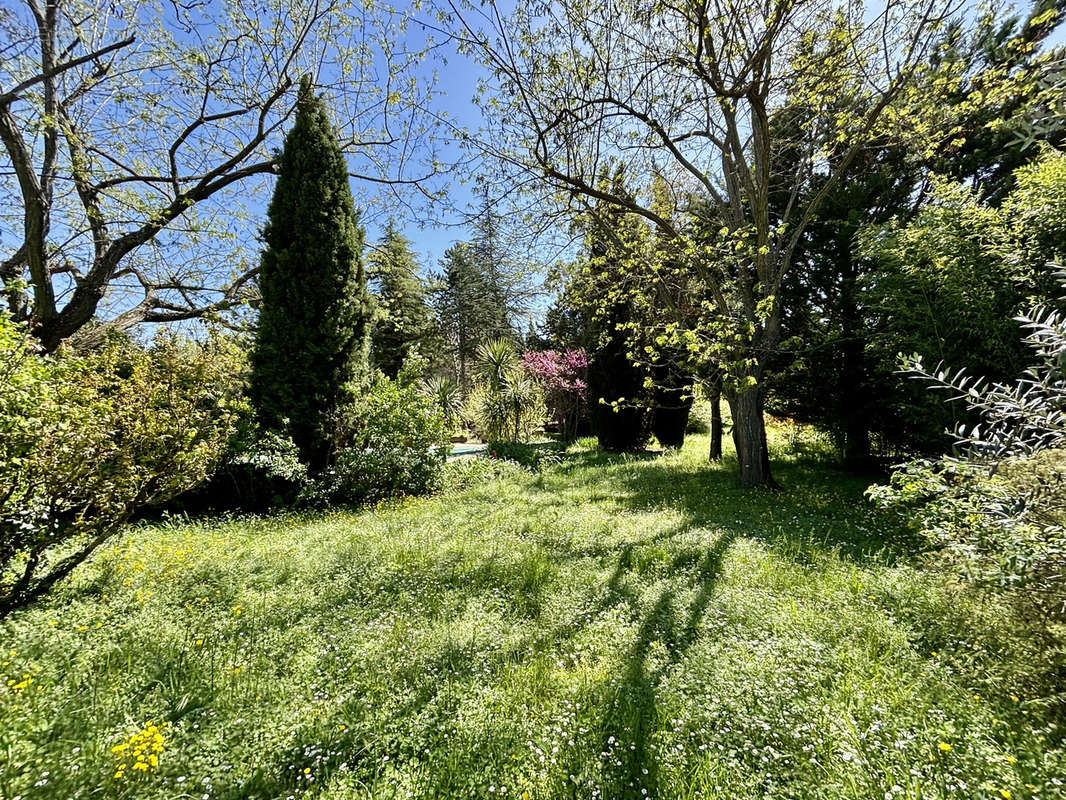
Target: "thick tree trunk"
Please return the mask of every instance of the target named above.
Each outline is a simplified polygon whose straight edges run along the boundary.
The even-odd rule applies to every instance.
[[[710,397],[711,412],[710,429],[709,461],[714,462],[720,461],[722,457],[723,424],[721,410],[721,390],[717,389]]]
[[[763,412],[763,405],[761,388],[756,386],[730,392],[728,398],[733,420],[733,439],[737,454],[740,471],[740,480],[742,488],[766,488],[776,490],[781,488],[773,478],[770,469]]]

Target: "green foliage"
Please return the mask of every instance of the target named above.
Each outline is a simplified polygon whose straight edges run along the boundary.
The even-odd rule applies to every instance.
[[[711,411],[709,403],[705,400],[696,399],[691,408],[686,423],[686,434],[708,434],[710,430],[711,416]]]
[[[446,347],[449,351],[450,367],[464,393],[472,387],[474,365],[480,345],[495,338],[510,337],[513,333],[510,325],[504,289],[498,282],[498,276],[484,259],[485,249],[468,243],[460,243],[447,250],[441,263],[442,273],[439,277],[434,301],[446,340]]]
[[[413,352],[428,358],[437,347],[437,332],[429,305],[428,290],[418,273],[418,264],[409,242],[390,219],[381,241],[369,258],[368,276],[376,291],[377,315],[372,334],[371,357],[373,364],[391,378],[396,378],[406,359]]]
[[[894,373],[900,353],[918,353],[930,361],[964,365],[973,372],[998,381],[1018,373],[1023,363],[1017,323],[1013,319],[1025,299],[1016,282],[1017,267],[1004,260],[999,211],[983,204],[966,188],[941,182],[936,185],[936,199],[907,224],[881,230],[866,242],[865,253],[879,262],[878,269],[867,276],[864,285],[874,332],[866,352],[882,376]],[[910,446],[923,449],[945,445],[943,432],[953,424],[952,411],[916,384],[893,380],[888,400],[905,425],[900,438]]]
[[[582,262],[572,276],[566,295],[583,310],[583,325],[592,342],[588,356],[587,399],[592,430],[604,449],[615,452],[642,450],[649,438],[650,374],[645,362],[644,335],[657,308],[651,303],[655,296],[645,286],[642,257],[647,249],[649,236],[646,227],[637,217],[603,203],[583,221],[585,237]],[[609,180],[605,174],[600,181],[618,193],[626,193],[624,168],[618,166]]]
[[[463,457],[450,460],[445,464],[442,475],[442,491],[446,493],[460,492],[475,486],[503,479],[525,476],[526,471],[522,466],[513,460],[497,458],[471,457]]]
[[[326,417],[344,402],[344,387],[365,374],[372,304],[362,266],[363,233],[349,187],[347,164],[323,101],[315,96],[309,79],[305,78],[300,88],[295,121],[279,157],[278,178],[263,235],[266,245],[258,278],[262,298],[253,362],[251,395],[260,420],[267,429],[287,432],[313,470],[324,466],[330,445]]]
[[[1063,152],[1045,148],[1039,158],[1013,173],[1014,188],[1002,205],[1000,226],[1005,228],[1003,236],[1006,242],[1004,259],[1014,267],[1022,284],[1031,295],[1030,300],[1038,302],[1053,295],[1057,289],[1046,266],[1050,263],[1066,264],[1066,156]]]
[[[560,463],[565,446],[555,443],[531,444],[527,443],[502,441],[500,442],[490,442],[487,447],[490,458],[511,461],[539,473],[545,468]]]
[[[369,798],[563,800],[575,797],[734,800],[927,800],[1059,797],[1066,759],[1055,698],[1062,685],[1046,681],[1032,641],[1006,604],[964,592],[951,577],[921,569],[909,557],[912,546],[893,520],[862,501],[863,482],[795,457],[771,427],[771,448],[788,493],[745,492],[736,486],[735,464],[707,465],[705,437],[661,458],[606,455],[590,445],[536,476],[502,460],[464,459],[447,468],[498,473],[442,496],[350,512],[144,527],[104,551],[53,598],[6,621],[0,672],[0,796],[53,800],[79,796],[151,800],[301,797],[334,800]],[[120,746],[150,723],[160,726],[163,747],[156,768],[115,778]]]
[[[303,501],[311,504],[328,503],[357,504],[374,502],[396,496],[424,494],[440,488],[441,469],[446,456],[446,431],[443,420],[431,400],[418,392],[414,386],[380,375],[329,419],[332,436],[329,466],[313,480],[304,494]]]
[[[425,395],[431,398],[449,431],[455,430],[461,419],[462,406],[459,385],[450,376],[434,376],[425,380],[422,385],[422,390]]]
[[[307,466],[301,459],[299,450],[289,437],[275,432],[261,430],[253,423],[246,423],[231,443],[216,471],[207,481],[164,506],[164,511],[195,515],[236,512],[245,513],[262,512],[294,505],[310,481]]]
[[[216,335],[203,344],[162,335],[147,349],[117,335],[108,339],[100,349],[82,354],[66,351],[47,357],[37,355],[29,334],[0,315],[0,585],[0,616],[48,591],[148,505],[161,503],[197,485],[212,473],[224,455],[246,408],[240,395],[244,363],[234,342]]]
[[[477,351],[477,371],[479,379],[467,399],[465,415],[471,425],[484,440],[491,441],[504,440],[514,442],[528,441],[543,424],[547,413],[540,384],[524,369],[512,343],[504,339],[495,339],[482,344]]]
[[[1011,596],[1028,606],[1059,645],[1066,641],[1066,462],[1063,458],[1066,441],[1066,385],[1062,369],[1066,343],[1066,315],[1042,306],[1019,318],[1028,332],[1024,341],[1035,351],[1036,361],[1014,384],[990,383],[959,370],[952,374],[941,368],[928,373],[917,358],[909,362],[910,370],[956,400],[963,400],[969,410],[979,416],[980,425],[956,427],[957,455],[934,461],[917,461],[898,468],[888,487],[877,487],[870,492],[884,506],[896,509],[937,546],[952,565],[977,583],[1010,591]],[[1066,276],[1059,272],[1060,286],[1066,286]]]

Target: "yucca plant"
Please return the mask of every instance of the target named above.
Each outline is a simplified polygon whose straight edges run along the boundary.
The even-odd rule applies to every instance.
[[[519,441],[530,438],[535,428],[543,421],[544,406],[539,385],[526,371],[512,343],[504,339],[494,339],[480,345],[477,352],[476,367],[480,382],[471,396],[470,411],[475,424],[489,440]]]
[[[455,380],[448,376],[433,376],[422,383],[422,392],[433,400],[444,419],[449,430],[454,429],[461,413],[461,396],[459,387]]]

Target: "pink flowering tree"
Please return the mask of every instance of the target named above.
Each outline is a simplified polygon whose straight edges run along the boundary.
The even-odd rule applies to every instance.
[[[586,352],[582,349],[560,351],[549,350],[528,352],[522,355],[523,368],[541,384],[550,417],[555,421],[563,438],[569,440],[575,438],[579,423],[586,412],[587,380],[588,361]]]

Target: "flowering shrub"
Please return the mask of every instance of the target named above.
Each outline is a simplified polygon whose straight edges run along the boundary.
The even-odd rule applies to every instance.
[[[162,502],[200,483],[217,467],[246,407],[240,395],[241,357],[230,340],[216,336],[202,344],[162,335],[147,349],[121,336],[110,337],[98,350],[85,354],[66,352],[47,357],[37,355],[33,338],[0,314],[0,616],[39,597],[67,575],[145,506]]]
[[[568,441],[575,438],[581,421],[587,412],[587,379],[588,361],[586,352],[582,349],[560,351],[551,350],[528,352],[522,355],[522,366],[541,384],[549,417],[556,423],[563,438]]]

